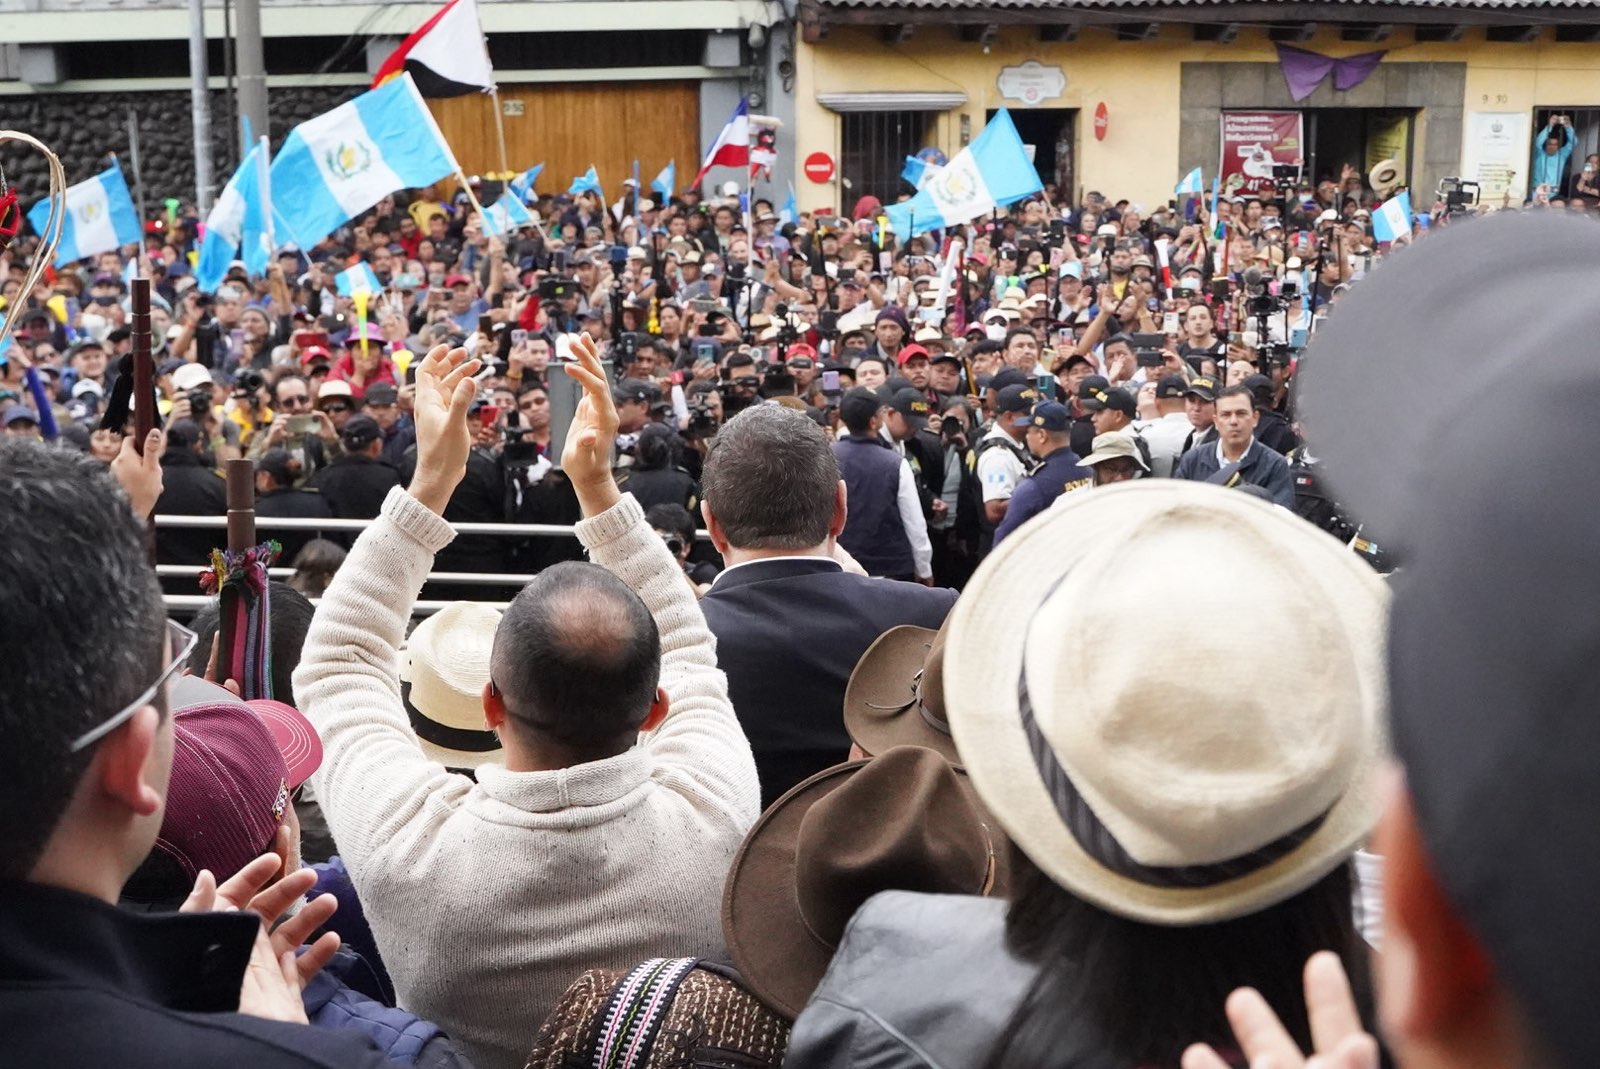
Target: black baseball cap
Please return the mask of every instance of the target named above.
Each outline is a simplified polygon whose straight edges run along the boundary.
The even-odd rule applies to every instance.
[[[272,448],[255,461],[256,470],[270,473],[281,486],[288,486],[293,483],[294,473],[289,452],[281,448]]]
[[[1258,373],[1250,375],[1243,380],[1242,384],[1251,391],[1252,397],[1255,407],[1260,408],[1271,406],[1274,389],[1271,379]]]
[[[382,431],[377,422],[370,415],[356,414],[349,419],[340,433],[340,440],[348,450],[362,450],[382,436]]]
[[[1161,378],[1156,386],[1155,395],[1156,399],[1178,399],[1183,397],[1188,390],[1188,382],[1181,374],[1170,374]]]
[[[1500,213],[1439,231],[1384,266],[1381,285],[1356,285],[1307,349],[1298,397],[1300,417],[1341,503],[1401,559],[1388,625],[1391,735],[1431,869],[1520,1013],[1544,1063],[1584,1065],[1600,1045],[1600,1017],[1592,1005],[1600,929],[1594,918],[1594,888],[1600,878],[1600,677],[1592,669],[1600,573],[1592,559],[1600,523],[1586,466],[1561,462],[1597,433],[1592,411],[1600,370],[1593,358],[1593,232],[1555,213]],[[1405,353],[1408,379],[1445,384],[1435,391],[1373,390],[1392,373],[1391,353]],[[1507,333],[1505,309],[1534,307],[1541,313]],[[1490,427],[1516,427],[1515,435],[1483,434]],[[1470,268],[1495,263],[1492,275]]]
[[[1185,395],[1193,395],[1206,402],[1216,402],[1218,387],[1215,379],[1205,376],[1197,376],[1189,381],[1185,390]]]
[[[1013,367],[1004,367],[990,378],[987,384],[988,389],[999,391],[1012,386],[1021,385],[1031,386],[1032,382],[1027,375]]]
[[[1082,406],[1091,411],[1109,409],[1123,413],[1131,418],[1136,415],[1137,409],[1133,396],[1125,390],[1118,388],[1096,390],[1091,396],[1080,399]]]
[[[1058,360],[1052,371],[1058,373],[1070,369],[1078,364],[1082,364],[1093,367],[1092,362],[1082,353],[1070,353],[1065,358]]]
[[[839,403],[839,412],[841,420],[848,424],[867,420],[883,406],[883,401],[875,391],[866,387],[855,387],[844,393]]]
[[[1022,384],[1007,385],[998,392],[994,405],[997,415],[1016,412],[1028,412],[1040,399],[1038,391],[1032,385]]]
[[[641,401],[653,403],[661,398],[662,394],[660,388],[650,381],[641,379],[621,379],[613,390],[614,403],[618,404]]]
[[[1086,376],[1080,383],[1077,392],[1078,399],[1085,402],[1094,398],[1096,394],[1110,389],[1109,379],[1099,375]]]
[[[926,394],[912,387],[897,389],[887,402],[888,407],[897,412],[919,430],[925,426],[932,411],[932,407]]]
[[[391,383],[381,382],[368,386],[364,393],[364,400],[367,405],[391,405],[398,402],[398,388]]]

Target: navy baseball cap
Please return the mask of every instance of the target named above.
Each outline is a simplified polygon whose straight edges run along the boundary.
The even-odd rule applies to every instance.
[[[1189,389],[1189,383],[1182,374],[1170,374],[1161,378],[1156,386],[1155,395],[1156,399],[1181,399]]]
[[[1029,412],[1039,400],[1039,393],[1033,386],[1024,384],[1007,385],[998,392],[994,405],[996,413],[1000,415],[1016,412]]]
[[[1013,426],[1020,429],[1033,427],[1054,433],[1066,431],[1070,427],[1072,420],[1070,412],[1064,405],[1053,401],[1042,401],[1034,405],[1029,415],[1013,420]]]

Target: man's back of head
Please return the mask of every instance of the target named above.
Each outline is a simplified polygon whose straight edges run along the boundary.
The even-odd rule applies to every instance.
[[[764,404],[742,412],[724,426],[704,466],[702,485],[705,505],[731,546],[739,549],[808,550],[822,545],[830,535],[838,499],[840,475],[837,460],[825,432],[804,413]]]
[[[658,627],[646,606],[627,584],[603,568],[588,563],[564,562],[542,571],[508,606],[497,629],[491,663],[491,683],[504,703],[513,735],[545,758],[558,755],[571,763],[604,758],[627,748],[650,714],[659,683],[661,653]]]
[[[159,587],[146,550],[143,528],[106,468],[86,456],[31,440],[0,440],[0,555],[7,563],[7,578],[0,586],[0,692],[6,696],[0,711],[0,795],[6,812],[4,849],[0,849],[0,879],[26,879],[33,873],[101,744],[74,749],[74,742],[103,724],[155,682],[163,666],[164,614]],[[129,858],[129,870],[150,846],[132,841],[144,834],[153,842],[160,812],[150,821],[125,822],[128,842],[108,843],[105,857]],[[125,872],[100,874],[120,883]]]

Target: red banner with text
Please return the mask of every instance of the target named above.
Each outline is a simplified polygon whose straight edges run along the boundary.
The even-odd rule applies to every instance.
[[[1219,172],[1222,178],[1223,192],[1231,194],[1268,194],[1273,190],[1275,166],[1300,166],[1303,160],[1303,116],[1301,112],[1255,111],[1222,111],[1221,116],[1221,155]]]

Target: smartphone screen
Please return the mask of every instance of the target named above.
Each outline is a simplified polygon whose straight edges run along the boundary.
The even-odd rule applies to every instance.
[[[1179,324],[1180,318],[1178,312],[1168,312],[1163,316],[1162,327],[1162,333],[1169,335],[1174,335],[1179,333]]]
[[[528,339],[529,333],[526,329],[516,328],[511,333],[511,338],[513,346],[524,344]]]
[[[823,371],[821,378],[821,382],[824,393],[838,393],[840,390],[840,373],[836,370]]]
[[[713,339],[696,339],[693,344],[694,357],[696,364],[708,364],[714,362],[717,342]]]

